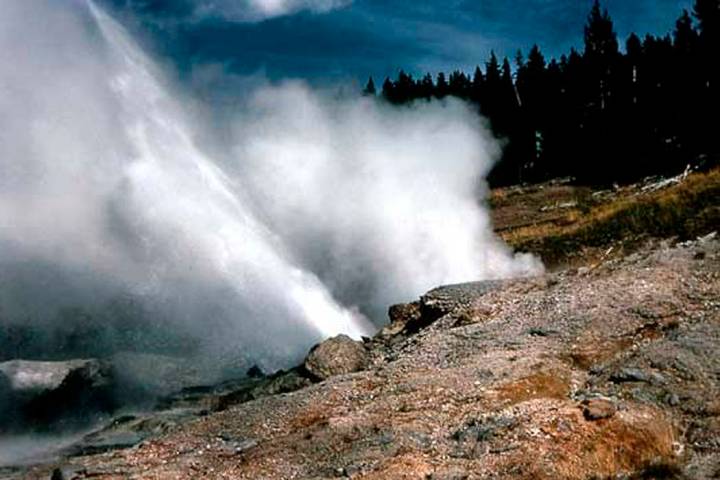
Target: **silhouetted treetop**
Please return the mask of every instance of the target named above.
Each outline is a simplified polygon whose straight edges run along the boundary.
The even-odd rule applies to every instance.
[[[720,109],[720,80],[716,60],[720,55],[720,0],[695,0],[692,12],[682,10],[671,33],[663,36],[647,35],[642,39],[633,32],[626,38],[624,52],[620,51],[613,22],[608,11],[596,0],[593,4],[583,31],[584,47],[582,53],[573,48],[557,60],[547,58],[536,43],[525,56],[519,50],[514,59],[514,71],[507,57],[500,60],[494,51],[469,74],[461,70],[438,72],[435,78],[429,73],[416,80],[402,69],[395,80],[385,79],[381,97],[394,104],[451,96],[469,100],[487,120],[493,132],[505,145],[502,158],[490,176],[490,181],[496,185],[542,180],[555,176],[573,176],[582,182],[603,183],[636,180],[639,176],[680,172],[695,159],[720,157],[720,137],[712,120]],[[374,91],[374,84],[370,78],[364,91],[367,95]]]
[[[369,77],[369,79],[363,91],[364,95],[371,96],[375,96],[377,92],[376,87],[374,81],[372,77]]]
[[[614,26],[607,10],[601,10],[599,0],[595,0],[584,31],[585,56],[588,60],[593,61],[603,60],[618,54],[618,45],[617,36],[614,30]]]

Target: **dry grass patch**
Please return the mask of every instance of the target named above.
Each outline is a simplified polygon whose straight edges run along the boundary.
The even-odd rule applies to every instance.
[[[645,237],[667,238],[671,237],[688,238],[708,233],[720,226],[720,168],[709,172],[692,174],[684,182],[660,191],[644,194],[636,192],[620,194],[613,200],[595,205],[584,205],[581,201],[577,208],[571,209],[552,221],[539,221],[500,232],[502,237],[517,249],[539,253],[545,262],[552,265],[559,263],[573,253],[580,251],[584,247],[605,247],[619,241],[632,246],[632,241]]]

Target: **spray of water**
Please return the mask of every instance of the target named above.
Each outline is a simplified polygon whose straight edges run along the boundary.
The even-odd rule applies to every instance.
[[[515,255],[493,235],[487,212],[479,201],[484,178],[499,151],[474,114],[460,102],[449,101],[394,110],[370,99],[339,100],[294,82],[259,88],[227,124],[231,140],[208,146],[196,139],[200,128],[190,117],[182,94],[114,19],[92,4],[39,0],[5,4],[0,26],[0,322],[29,321],[48,329],[56,328],[57,310],[64,306],[98,307],[122,296],[142,304],[147,319],[140,332],[166,328],[191,338],[199,353],[214,361],[226,354],[275,368],[297,360],[317,339],[343,332],[356,337],[370,332],[390,303],[408,300],[439,284],[537,273],[542,266],[532,257]],[[127,315],[101,316],[86,321],[123,330]]]

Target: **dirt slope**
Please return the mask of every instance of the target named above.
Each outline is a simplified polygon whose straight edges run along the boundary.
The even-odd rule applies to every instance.
[[[568,270],[541,278],[438,289],[396,315],[396,323],[365,344],[372,362],[365,371],[336,377],[292,393],[262,398],[197,420],[131,449],[73,459],[63,466],[66,478],[125,479],[180,479],[213,478],[243,479],[338,478],[394,479],[409,478],[447,479],[478,478],[537,479],[645,478],[720,478],[720,243],[716,238],[672,246],[668,242],[651,244],[627,258],[609,261],[594,269]],[[25,478],[49,478],[54,466],[35,469]]]

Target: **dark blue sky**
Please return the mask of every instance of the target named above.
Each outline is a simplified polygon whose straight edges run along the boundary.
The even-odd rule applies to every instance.
[[[354,0],[287,0],[301,2],[348,2],[344,6],[322,13],[303,11],[260,21],[256,18],[237,18],[244,5],[266,0],[215,0],[212,5],[234,9],[233,15],[223,15],[216,11],[198,16],[198,2],[209,4],[211,0],[106,0],[140,21],[138,29],[150,33],[146,38],[160,54],[166,56],[185,73],[193,66],[215,63],[223,64],[239,75],[261,73],[273,79],[288,77],[305,78],[315,82],[354,80],[364,81],[370,73],[379,81],[403,68],[414,73],[462,68],[470,71],[476,64],[484,62],[492,48],[500,55],[513,56],[520,47],[526,52],[533,43],[538,43],[545,54],[559,56],[572,46],[581,47],[583,26],[592,0]],[[622,45],[629,32],[663,34],[670,32],[683,8],[691,8],[692,0],[605,0],[604,5],[610,10]]]

